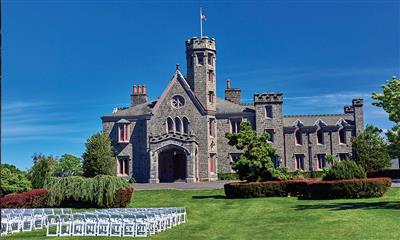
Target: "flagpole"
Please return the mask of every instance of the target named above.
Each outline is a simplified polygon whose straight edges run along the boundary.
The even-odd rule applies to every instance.
[[[200,8],[200,40],[202,40],[202,20],[203,22],[202,17],[202,8]]]

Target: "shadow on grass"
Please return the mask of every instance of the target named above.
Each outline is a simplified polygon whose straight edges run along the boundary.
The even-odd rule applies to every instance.
[[[400,201],[393,202],[389,202],[385,201],[387,202],[375,202],[353,203],[336,203],[326,204],[304,205],[300,205],[294,206],[295,210],[301,210],[322,209],[327,209],[336,211],[339,210],[343,210],[362,209],[366,209],[370,210],[377,209],[389,209],[400,210]]]
[[[227,199],[225,195],[209,195],[207,196],[192,196],[193,199]]]

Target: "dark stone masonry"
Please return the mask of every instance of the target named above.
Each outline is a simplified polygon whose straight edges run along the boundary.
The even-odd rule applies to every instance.
[[[286,166],[289,170],[318,171],[325,167],[329,167],[324,158],[329,154],[341,159],[352,158],[352,149],[350,139],[364,129],[363,99],[354,99],[351,105],[344,107],[343,114],[297,115],[284,115],[282,110],[284,98],[283,93],[255,93],[252,105],[241,103],[241,89],[230,87],[231,83],[228,79],[224,100],[216,97],[216,39],[205,37],[199,39],[195,37],[186,41],[187,75],[183,76],[177,67],[172,79],[160,97],[152,102],[148,99],[145,85],[134,85],[131,94],[131,107],[115,108],[111,114],[102,117],[103,130],[109,134],[116,150],[117,174],[121,176],[131,176],[138,182],[147,182],[151,183],[183,181],[192,182],[217,180],[217,172],[231,172],[230,162],[239,157],[241,153],[236,148],[228,145],[228,141],[224,136],[226,132],[239,132],[241,122],[248,121],[258,134],[266,133],[270,135],[270,141],[277,150],[275,166]]]

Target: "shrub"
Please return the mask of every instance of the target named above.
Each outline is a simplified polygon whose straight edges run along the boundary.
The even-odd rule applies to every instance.
[[[288,195],[286,188],[285,182],[281,181],[267,181],[265,182],[238,182],[225,184],[224,187],[225,195],[229,198],[244,198],[265,197],[283,197]]]
[[[40,189],[44,187],[45,183],[51,178],[55,170],[57,164],[57,160],[52,156],[46,156],[42,154],[34,154],[33,159],[33,165],[28,174],[29,178],[32,183],[32,187],[36,189]]]
[[[48,202],[49,206],[66,206],[69,204],[79,204],[85,207],[116,207],[115,203],[117,191],[122,188],[131,187],[131,184],[125,179],[119,177],[102,175],[99,175],[93,178],[87,178],[75,176],[58,178],[53,178],[46,184],[45,188],[49,190],[49,197]]]
[[[18,193],[27,191],[31,189],[31,183],[28,179],[26,173],[18,170],[15,170],[2,165],[0,171],[1,182],[0,189],[0,196],[12,193]]]
[[[314,199],[335,199],[358,198],[363,198],[382,197],[386,191],[391,185],[391,180],[388,178],[373,178],[369,179],[357,179],[347,180],[327,181],[323,181],[312,183],[307,186],[307,194],[309,198]]]
[[[102,132],[95,134],[88,139],[86,143],[86,149],[83,155],[83,175],[87,177],[93,177],[99,175],[116,175],[116,161],[114,157],[114,151],[109,137],[106,133]]]
[[[114,206],[112,207],[126,207],[130,202],[132,197],[133,189],[132,187],[128,187],[126,188],[122,188],[118,189],[115,195],[114,200]]]
[[[219,173],[218,174],[218,179],[221,180],[237,180],[239,179],[239,175],[236,173],[225,173],[221,172]]]
[[[14,194],[9,194],[2,198],[0,198],[0,204],[1,208],[41,208],[46,207],[46,203],[48,198],[48,191],[44,189],[35,189],[30,191],[22,193]]]
[[[380,170],[367,172],[368,179],[369,178],[387,178],[396,179],[400,179],[400,169],[386,169],[384,170]]]
[[[340,180],[351,179],[366,178],[366,174],[363,168],[355,163],[354,161],[350,160],[343,160],[345,161],[335,162],[331,169],[329,169],[325,176],[323,178],[324,181],[329,180]]]

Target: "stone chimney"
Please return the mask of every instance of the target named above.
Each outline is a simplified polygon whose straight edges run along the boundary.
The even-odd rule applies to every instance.
[[[231,82],[229,78],[227,81],[227,86],[225,90],[225,100],[227,100],[234,103],[239,104],[241,104],[241,90],[238,88],[231,88]]]
[[[135,85],[134,83],[133,88],[133,90],[131,96],[131,105],[134,106],[144,103],[145,103],[148,101],[147,94],[146,86],[144,85]]]

